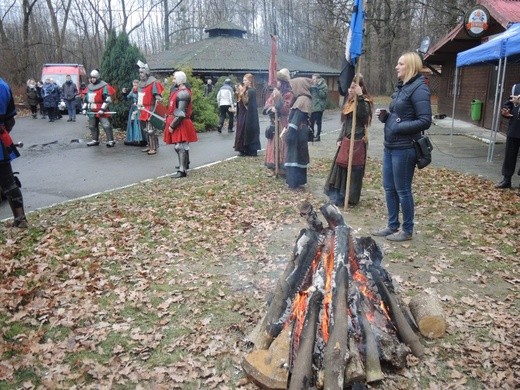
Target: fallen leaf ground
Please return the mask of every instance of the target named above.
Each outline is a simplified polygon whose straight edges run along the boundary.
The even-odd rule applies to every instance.
[[[256,389],[244,376],[239,363],[250,347],[243,340],[265,313],[266,301],[286,263],[299,230],[307,226],[297,213],[301,201],[308,200],[317,208],[325,202],[321,189],[330,159],[318,156],[312,159],[307,192],[292,192],[263,168],[262,157],[237,159],[192,172],[186,180],[159,179],[91,198],[61,205],[30,214],[30,229],[24,232],[0,226],[0,357],[0,388],[143,389]],[[388,372],[379,389],[514,389],[520,387],[519,292],[519,199],[513,191],[495,192],[490,182],[448,170],[428,168],[418,173],[414,183],[417,207],[417,230],[413,241],[392,246],[381,240],[386,263],[405,300],[425,289],[434,289],[443,299],[448,320],[448,333],[440,340],[424,340],[427,352],[423,361],[410,360],[409,367],[401,372]],[[346,220],[361,236],[384,223],[385,213],[379,162],[370,160],[367,168],[361,204],[345,213]]]

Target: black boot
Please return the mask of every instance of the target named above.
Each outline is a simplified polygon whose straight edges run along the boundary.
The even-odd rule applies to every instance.
[[[170,177],[174,178],[172,179],[178,178],[182,178],[187,177],[187,176],[186,172],[180,171],[178,171]]]
[[[495,185],[495,188],[500,189],[505,189],[510,188],[512,187],[511,178],[512,177],[504,177],[502,181]]]

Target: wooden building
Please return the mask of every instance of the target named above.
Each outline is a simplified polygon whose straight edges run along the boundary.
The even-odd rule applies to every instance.
[[[477,125],[488,129],[492,129],[493,109],[498,76],[497,71],[497,66],[490,64],[477,65],[460,68],[457,80],[458,88],[454,88],[456,64],[456,58],[458,53],[475,47],[497,34],[504,32],[512,23],[520,22],[520,0],[478,0],[476,6],[488,11],[488,19],[480,36],[471,36],[468,30],[467,21],[462,22],[430,48],[425,57],[425,64],[435,71],[429,79],[437,78],[438,113],[452,116],[455,89],[457,92],[454,117],[467,122],[471,122]],[[513,83],[520,82],[520,63],[507,63],[504,90],[499,102],[504,102],[510,94]],[[472,103],[477,100],[482,101],[482,113],[479,120],[472,120],[471,113]],[[504,129],[508,121],[502,121],[502,129]]]
[[[171,75],[175,70],[188,66],[192,69],[193,74],[205,80],[209,78],[215,80],[222,76],[235,75],[240,81],[245,73],[250,73],[254,74],[259,101],[264,101],[268,92],[267,86],[271,49],[271,45],[264,45],[244,38],[245,30],[229,22],[223,22],[205,30],[209,37],[194,43],[176,47],[172,50],[165,51],[148,57],[148,64],[154,75],[162,77]],[[315,73],[320,74],[327,82],[329,90],[329,101],[333,104],[337,105],[340,99],[338,85],[339,70],[320,64],[277,50],[277,69],[288,68],[292,77],[310,77]]]

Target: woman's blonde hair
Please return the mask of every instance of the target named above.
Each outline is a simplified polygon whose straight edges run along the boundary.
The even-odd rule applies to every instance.
[[[402,55],[403,61],[406,66],[406,70],[404,78],[402,83],[407,83],[411,79],[421,72],[423,65],[422,60],[420,56],[417,52],[407,52]]]
[[[248,73],[244,75],[244,78],[248,79],[250,83],[250,85],[253,89],[254,87],[254,76],[250,73]]]

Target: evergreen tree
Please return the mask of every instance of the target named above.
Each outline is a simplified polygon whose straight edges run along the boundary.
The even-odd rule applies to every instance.
[[[123,100],[120,91],[125,87],[131,89],[133,79],[138,79],[138,72],[139,68],[137,64],[139,60],[146,62],[144,56],[136,46],[131,44],[127,34],[122,32],[117,35],[115,31],[111,29],[106,45],[101,62],[100,70],[101,78],[111,85],[116,89],[116,96],[113,97],[114,101],[111,107],[111,111],[116,111],[118,114],[114,116],[113,123],[114,127],[125,129],[129,108],[130,102]]]
[[[144,56],[135,44],[133,46],[130,42],[127,34],[122,32],[117,35],[113,29],[109,35],[104,53],[102,58],[100,71],[103,79],[109,83],[118,90],[124,87],[130,88],[133,80],[138,78],[138,69],[137,63],[139,60],[146,62]]]

